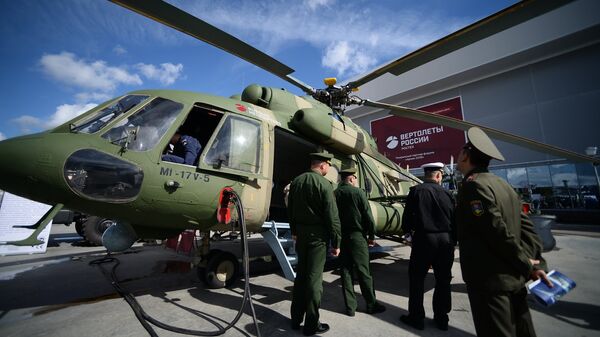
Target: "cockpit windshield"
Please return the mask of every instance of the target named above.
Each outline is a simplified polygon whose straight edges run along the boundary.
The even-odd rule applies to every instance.
[[[113,104],[102,109],[71,126],[71,131],[83,133],[93,133],[99,130],[111,121],[120,115],[125,113],[145,100],[150,96],[144,95],[129,95],[122,98]]]
[[[183,108],[183,104],[162,98],[155,98],[141,109],[134,114],[120,121],[108,131],[101,136],[106,139],[115,144],[133,151],[145,151],[153,148],[165,134],[177,117]]]

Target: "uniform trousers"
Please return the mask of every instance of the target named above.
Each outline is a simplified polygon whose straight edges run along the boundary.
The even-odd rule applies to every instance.
[[[413,237],[409,268],[409,315],[414,319],[421,320],[425,318],[425,313],[423,304],[424,290],[424,281],[430,267],[433,266],[435,281],[435,288],[433,296],[433,304],[434,318],[442,322],[448,321],[448,314],[451,309],[451,297],[450,284],[452,276],[451,271],[454,260],[454,245],[449,233],[421,233],[417,232]]]
[[[323,290],[322,283],[322,279],[323,271],[326,259],[327,247],[327,243],[323,239],[310,234],[303,235],[299,234],[296,246],[296,250],[298,257],[298,263],[296,267],[296,276],[292,293],[291,316],[291,321],[292,325],[299,325],[304,320],[304,332],[313,332],[317,330],[319,323],[319,309]]]
[[[524,287],[519,290],[512,292],[492,292],[482,289],[477,289],[467,284],[467,289],[477,336],[482,337],[534,337],[536,336],[526,298],[527,292]]]
[[[354,313],[357,307],[357,301],[354,289],[354,282],[353,271],[355,271],[361,291],[367,305],[367,312],[373,309],[376,302],[372,276],[370,270],[370,263],[368,247],[368,243],[362,232],[356,231],[342,235],[340,255],[341,265],[341,276],[343,292],[346,309],[347,313]]]

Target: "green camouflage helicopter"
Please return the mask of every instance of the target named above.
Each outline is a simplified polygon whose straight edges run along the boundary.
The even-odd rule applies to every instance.
[[[303,90],[307,96],[297,96],[285,90],[253,84],[244,89],[241,95],[228,98],[192,92],[163,90],[139,90],[110,100],[60,126],[45,132],[0,141],[0,189],[54,206],[36,225],[31,237],[8,244],[21,245],[39,245],[37,235],[62,207],[117,220],[103,236],[103,243],[111,252],[127,249],[138,239],[165,239],[188,229],[198,230],[209,239],[211,231],[229,231],[239,218],[231,205],[231,189],[243,200],[243,218],[249,231],[267,233],[288,223],[283,189],[295,176],[308,169],[310,152],[327,151],[334,155],[333,165],[327,177],[335,184],[340,170],[352,166],[358,169],[360,187],[367,192],[379,235],[400,234],[403,200],[411,186],[420,183],[419,179],[378,152],[374,139],[342,113],[347,106],[360,104],[388,110],[395,115],[465,130],[474,124],[409,108],[361,99],[353,94],[359,86],[387,72],[393,72],[408,60],[402,58],[345,85],[336,85],[335,79],[325,79],[325,89],[315,89],[290,76],[292,69],[242,41],[161,0],[112,0],[120,5],[220,48],[270,72]],[[179,164],[162,160],[171,138],[178,130],[197,139],[203,148],[195,165]],[[494,138],[576,161],[599,162],[596,159],[489,128],[479,126]],[[206,239],[202,251],[205,266],[214,271],[223,263],[238,263],[232,255],[211,253]],[[230,283],[231,277],[227,276],[219,284]],[[443,39],[434,43],[450,43]],[[464,29],[473,29],[479,22]]]

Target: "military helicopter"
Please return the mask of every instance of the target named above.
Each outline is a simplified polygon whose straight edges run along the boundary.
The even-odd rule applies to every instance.
[[[283,189],[294,177],[307,169],[311,152],[326,151],[334,154],[333,165],[327,177],[333,184],[338,182],[338,171],[348,167],[357,167],[360,187],[367,192],[379,235],[400,234],[404,199],[410,187],[422,181],[381,154],[373,138],[343,113],[349,105],[365,105],[388,110],[395,115],[465,130],[475,124],[400,106],[362,99],[354,95],[359,86],[387,72],[393,72],[407,61],[404,57],[345,85],[337,85],[335,78],[325,79],[326,88],[316,89],[291,76],[293,69],[223,31],[165,2],[158,0],[111,0],[115,3],[231,53],[281,78],[305,92],[306,96],[297,96],[285,90],[252,84],[240,94],[228,98],[193,92],[162,90],[139,90],[112,99],[49,131],[0,141],[0,189],[54,206],[34,227],[35,231],[27,238],[9,245],[38,245],[37,235],[62,207],[117,220],[103,236],[103,243],[111,252],[127,249],[139,238],[165,239],[188,229],[199,230],[208,238],[211,231],[228,231],[241,217],[250,232],[268,232],[274,224],[288,223]],[[178,131],[197,138],[203,149],[194,165],[179,164],[162,160],[171,138]],[[491,137],[572,160],[599,163],[597,159],[479,125]],[[212,253],[208,244],[201,251],[208,271],[236,263],[235,257],[221,253]],[[243,200],[243,212],[236,212],[232,205],[232,190]],[[218,284],[227,283],[232,279],[227,277]]]

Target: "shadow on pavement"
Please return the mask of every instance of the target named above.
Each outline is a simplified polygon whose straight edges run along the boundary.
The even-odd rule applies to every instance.
[[[551,316],[556,319],[578,327],[598,331],[600,330],[600,306],[591,304],[571,302],[562,300],[559,301],[555,304],[549,307],[544,307],[533,300],[531,298],[529,302],[530,306],[530,309]]]

